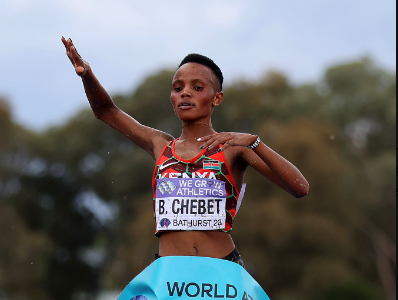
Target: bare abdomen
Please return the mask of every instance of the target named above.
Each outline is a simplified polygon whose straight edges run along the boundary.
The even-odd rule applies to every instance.
[[[221,231],[168,231],[160,234],[159,255],[162,256],[200,256],[218,258],[223,258],[232,252],[235,247],[234,243],[230,235]]]

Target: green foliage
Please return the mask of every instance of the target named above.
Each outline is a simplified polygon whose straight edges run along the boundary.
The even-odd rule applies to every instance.
[[[213,124],[217,131],[257,132],[266,144],[295,164],[312,185],[309,195],[302,199],[295,199],[251,170],[245,176],[248,187],[243,206],[237,217],[232,234],[249,270],[274,300],[325,299],[379,299],[384,287],[378,273],[394,278],[395,227],[394,169],[396,76],[377,67],[368,57],[360,60],[330,67],[318,83],[293,86],[285,75],[272,71],[256,82],[237,82],[226,88],[223,104],[214,111]],[[0,292],[13,299],[71,299],[79,294],[84,299],[90,299],[101,289],[120,289],[154,259],[158,241],[153,232],[151,181],[153,161],[147,154],[121,135],[97,120],[89,110],[82,111],[62,126],[51,128],[39,134],[15,124],[5,99],[0,99],[0,228],[2,241],[0,245]],[[179,136],[181,123],[174,115],[169,101],[172,71],[165,70],[146,78],[132,95],[117,95],[113,97],[118,106],[144,124]],[[381,269],[380,257],[388,262]]]
[[[341,284],[342,285],[333,286],[325,290],[317,292],[315,296],[311,300],[333,300],[337,299],[342,300],[377,300],[381,298],[381,297],[374,287],[370,286],[364,282],[359,282],[353,281],[355,282],[349,282]]]

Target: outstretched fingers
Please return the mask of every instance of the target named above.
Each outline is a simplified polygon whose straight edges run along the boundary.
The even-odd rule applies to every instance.
[[[71,39],[69,38],[66,40],[63,36],[61,39],[65,47],[67,55],[75,69],[76,73],[80,76],[84,75],[87,69],[88,65],[81,57],[78,53]]]
[[[66,40],[62,35],[61,40],[63,43],[66,49],[67,49],[67,41]]]
[[[74,64],[73,60],[71,56],[70,47],[68,41],[62,36],[61,40],[65,47],[66,53],[69,59],[73,65],[74,65]]]

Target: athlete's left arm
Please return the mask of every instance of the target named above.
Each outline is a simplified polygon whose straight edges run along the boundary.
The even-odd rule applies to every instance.
[[[220,148],[221,152],[230,147],[235,146],[242,147],[241,152],[241,158],[245,161],[262,175],[288,192],[298,199],[308,194],[309,188],[308,182],[298,169],[290,162],[277,153],[262,142],[252,150],[246,147],[256,142],[257,137],[251,134],[230,132],[223,132],[217,134],[206,136],[199,139],[205,143],[201,146],[204,148],[207,147],[210,149],[221,144],[224,145]]]

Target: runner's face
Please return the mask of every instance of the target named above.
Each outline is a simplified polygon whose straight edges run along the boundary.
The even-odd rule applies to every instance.
[[[182,120],[188,121],[203,120],[208,118],[212,115],[213,108],[216,103],[221,103],[222,97],[222,92],[217,92],[216,87],[216,79],[211,69],[203,65],[195,63],[187,63],[180,67],[174,76],[172,84],[171,101],[176,115]]]

